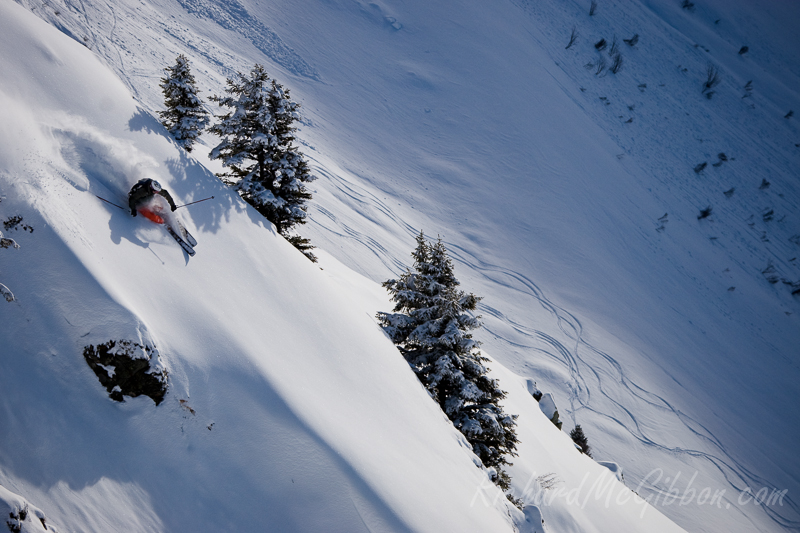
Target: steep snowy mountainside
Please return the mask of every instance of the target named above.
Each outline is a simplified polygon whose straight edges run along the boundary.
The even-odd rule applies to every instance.
[[[526,502],[525,515],[527,521],[520,529],[532,526],[534,532],[545,531],[581,532],[596,531],[684,531],[638,496],[605,466],[593,461],[576,450],[575,445],[566,433],[557,430],[541,405],[530,393],[536,388],[533,382],[512,373],[490,357],[488,364],[493,378],[500,381],[509,394],[504,402],[505,410],[517,416],[519,442],[517,448],[517,453],[508,469],[512,477],[512,493]],[[385,292],[377,285],[338,262],[325,251],[320,251],[320,262],[331,279],[347,291],[353,305],[372,315],[377,310],[386,309],[388,304]],[[492,503],[493,495],[484,493],[482,484],[473,496],[473,505],[487,505]],[[544,519],[544,527],[537,527],[539,519]]]
[[[14,289],[16,300],[0,308],[3,371],[0,376],[0,506],[8,509],[10,529],[63,531],[525,531],[604,531],[619,527],[632,531],[682,531],[599,465],[580,456],[566,436],[543,415],[523,380],[493,363],[496,376],[510,387],[509,405],[524,421],[525,439],[514,467],[515,489],[532,500],[524,514],[513,508],[477,465],[464,439],[455,431],[374,321],[375,312],[390,305],[382,289],[321,251],[323,270],[308,262],[201,165],[170,143],[165,131],[132,99],[123,85],[88,52],[11,3],[0,6],[0,67],[12,76],[0,80],[0,187],[0,214],[22,214],[26,231],[10,230],[22,246],[3,258],[2,280]],[[113,403],[81,357],[85,346],[121,339],[157,348],[170,377],[166,399],[158,406],[144,396]],[[107,202],[124,203],[126,189],[142,176],[156,177],[182,202],[213,194],[216,201],[180,213],[198,239],[198,255],[190,260],[160,228]],[[586,483],[601,484],[615,503],[595,499],[578,508],[571,501]],[[544,513],[532,501],[550,490],[552,499]],[[546,469],[558,491],[536,480]]]
[[[0,308],[2,359],[0,381],[0,486],[40,509],[60,531],[444,531],[511,531],[518,515],[502,496],[491,505],[471,506],[471,499],[484,478],[463,438],[442,415],[372,318],[348,303],[348,294],[280,237],[205,168],[179,151],[157,124],[150,123],[122,83],[91,54],[11,2],[0,5],[1,122],[0,175],[2,217],[20,214],[34,232],[13,232],[21,248],[2,251],[2,277],[17,299]],[[144,396],[119,403],[110,400],[82,358],[83,348],[118,338],[158,347],[171,378],[167,397],[160,406]],[[178,199],[189,201],[211,192],[217,201],[179,213],[199,241],[197,256],[189,260],[161,228],[100,201],[94,194],[121,203],[129,186],[141,176],[157,177]],[[492,498],[498,490],[490,485],[483,490]]]
[[[501,364],[553,393],[567,426],[582,424],[599,458],[619,461],[629,483],[685,528],[697,531],[777,531],[799,527],[800,465],[793,450],[800,424],[796,410],[800,308],[789,284],[800,280],[797,164],[799,156],[797,6],[790,2],[759,4],[705,0],[686,10],[676,0],[604,1],[590,18],[588,2],[424,2],[420,0],[295,2],[269,1],[171,2],[82,2],[17,0],[99,54],[151,113],[161,108],[158,78],[177,53],[187,53],[207,94],[219,93],[225,76],[261,61],[301,101],[306,119],[300,135],[318,176],[310,222],[302,232],[345,264],[378,282],[403,270],[417,230],[444,235],[465,287],[483,297],[484,346]],[[726,491],[720,503],[664,504],[666,491]],[[624,61],[621,72],[595,74],[615,35]],[[788,492],[780,505],[760,505],[747,496],[763,489]],[[719,70],[721,80],[710,100],[702,92],[709,63]],[[603,37],[610,43],[601,53],[593,46]],[[573,26],[579,41],[565,50]],[[634,47],[621,41],[639,35]],[[712,216],[697,219],[708,206]]]
[[[753,64],[766,51],[728,61],[723,50],[699,51],[694,38],[674,28],[664,19],[704,15],[703,7],[689,14],[667,3],[603,3],[604,14],[589,18],[585,5],[542,2],[520,7],[398,2],[376,4],[369,19],[355,4],[338,4],[311,22],[291,10],[272,9],[269,15],[296,29],[308,51],[316,40],[320,56],[328,59],[332,42],[344,50],[334,63],[319,61],[322,75],[334,88],[298,82],[315,121],[305,130],[327,181],[319,185],[313,239],[341,252],[344,262],[372,277],[384,266],[397,273],[404,256],[397,238],[410,241],[417,227],[442,233],[466,272],[462,280],[485,298],[482,309],[489,334],[482,337],[493,354],[509,367],[555,391],[559,403],[570,405],[572,423],[583,423],[605,457],[622,457],[629,476],[655,499],[660,491],[685,490],[695,472],[694,486],[727,492],[723,505],[666,505],[662,510],[690,529],[746,531],[797,526],[797,465],[790,448],[799,421],[791,403],[798,393],[796,356],[800,338],[796,297],[783,281],[772,286],[762,273],[771,264],[788,283],[800,279],[796,264],[798,220],[796,125],[784,116],[798,101],[789,75]],[[638,31],[641,40],[633,49],[620,41],[626,63],[618,75],[597,76],[583,66],[601,56],[593,47],[600,38],[629,38]],[[723,82],[710,100],[701,92],[709,59],[719,56]],[[770,49],[791,51],[767,62],[796,71],[791,35],[781,32]],[[758,506],[746,494],[789,490],[784,505]],[[580,47],[564,52],[573,24],[581,34]],[[751,43],[771,41],[770,28],[762,23]],[[733,5],[717,10],[747,17],[748,6]],[[741,98],[751,74],[756,88],[748,99]],[[699,211],[711,205],[715,214],[698,221]],[[699,21],[680,19],[687,33]],[[743,392],[758,403],[741,406]],[[692,170],[705,160],[708,168],[700,175]],[[716,167],[721,152],[731,159]],[[779,214],[765,221],[770,208]]]

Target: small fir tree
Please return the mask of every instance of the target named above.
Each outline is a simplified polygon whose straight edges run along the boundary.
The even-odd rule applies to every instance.
[[[211,97],[219,105],[230,109],[209,131],[219,136],[222,141],[210,153],[212,159],[221,159],[224,166],[230,169],[218,175],[224,182],[234,187],[245,200],[276,226],[277,231],[312,260],[316,262],[309,240],[289,233],[293,227],[306,221],[307,201],[312,197],[305,185],[315,179],[310,173],[308,164],[294,143],[294,122],[299,119],[297,111],[299,104],[291,101],[288,89],[271,79],[261,65],[255,65],[249,75],[238,73],[236,78],[227,80],[226,95]]]
[[[575,444],[579,447],[582,452],[583,453],[592,458],[591,449],[588,443],[588,440],[583,431],[580,425],[576,425],[574,429],[570,432],[570,436]]]
[[[481,326],[478,319],[468,312],[474,311],[481,298],[458,289],[459,283],[454,274],[452,263],[441,240],[430,246],[421,232],[414,253],[414,267],[396,280],[389,280],[382,284],[390,293],[395,304],[394,313],[378,313],[377,317],[386,332],[397,346],[427,390],[459,431],[463,433],[484,465],[497,471],[494,482],[506,491],[511,481],[501,466],[510,464],[505,456],[516,456],[516,417],[505,414],[499,404],[506,394],[493,379],[489,379],[484,362],[488,360],[479,351],[480,342],[474,340],[470,332]]]
[[[208,124],[209,122],[208,112],[204,109],[202,100],[199,98],[194,77],[190,72],[188,59],[182,54],[177,57],[175,65],[164,69],[167,76],[161,79],[161,86],[165,99],[166,110],[159,112],[162,123],[176,140],[187,152],[191,152],[194,143]]]

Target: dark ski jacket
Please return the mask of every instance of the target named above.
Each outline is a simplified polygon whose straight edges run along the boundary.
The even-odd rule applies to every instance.
[[[150,199],[154,194],[150,188],[150,183],[154,180],[150,179],[142,179],[133,186],[129,193],[129,206],[131,210],[131,215],[135,217],[137,206]],[[172,211],[175,211],[177,207],[172,197],[166,189],[157,192],[168,201]]]

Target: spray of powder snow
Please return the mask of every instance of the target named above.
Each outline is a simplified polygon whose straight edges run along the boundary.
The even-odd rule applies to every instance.
[[[74,186],[80,190],[89,191],[100,196],[107,196],[107,190],[113,194],[109,201],[119,202],[127,210],[127,200],[129,191],[139,180],[149,178],[161,181],[161,177],[157,171],[159,164],[150,156],[137,149],[131,142],[118,138],[90,125],[83,118],[61,113],[50,122],[53,134],[60,146],[63,163],[61,175]],[[183,227],[177,216],[170,209],[168,202],[161,195],[155,195],[140,206],[160,215],[173,230],[180,235]]]
[[[83,118],[61,113],[49,121],[55,140],[60,146],[63,174],[77,175],[83,178],[69,180],[77,189],[101,192],[102,187],[95,187],[95,183],[101,185],[119,197],[125,197],[132,186],[141,179],[151,177],[159,180],[157,169],[160,165],[150,156],[137,149],[132,142],[112,136],[108,133],[90,125]]]
[[[83,118],[65,114],[56,117],[51,126],[54,134],[60,143],[63,161],[62,176],[66,177],[71,174],[74,179],[67,179],[79,190],[89,190],[101,196],[104,192],[101,187],[92,185],[102,185],[111,192],[127,207],[127,194],[132,186],[141,179],[150,178],[160,181],[157,169],[159,165],[152,157],[140,151],[130,142],[114,137],[103,131],[88,124]],[[158,213],[171,228],[179,234],[182,234],[182,225],[178,219],[171,211],[167,201],[158,194],[141,206]]]

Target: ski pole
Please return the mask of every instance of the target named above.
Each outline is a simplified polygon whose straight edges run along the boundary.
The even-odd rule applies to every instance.
[[[216,198],[213,196],[212,196],[210,197],[192,202],[178,206],[177,205],[176,209],[183,207],[184,207],[198,203],[212,199]]]
[[[103,198],[99,196],[95,195],[97,198],[105,202],[110,204],[123,210],[125,210],[126,209],[117,204]]]

